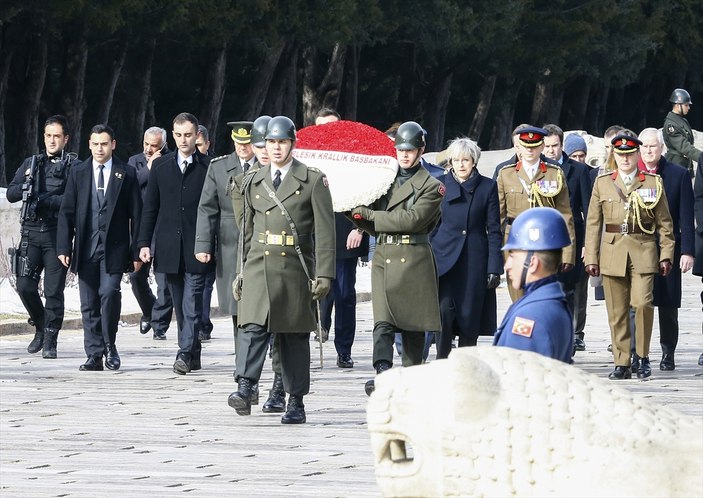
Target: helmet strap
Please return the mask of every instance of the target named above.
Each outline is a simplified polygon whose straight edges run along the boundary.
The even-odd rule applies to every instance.
[[[520,288],[523,289],[525,288],[527,275],[532,258],[534,254],[534,250],[528,250],[523,265],[520,284]]]

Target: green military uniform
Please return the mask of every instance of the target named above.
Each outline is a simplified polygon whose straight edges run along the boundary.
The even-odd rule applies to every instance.
[[[665,119],[662,131],[664,142],[667,148],[666,159],[670,162],[684,166],[692,173],[694,164],[699,158],[702,151],[694,147],[694,139],[692,129],[686,118],[673,112],[669,112]]]
[[[291,226],[281,210],[265,189],[264,182],[273,190],[270,165],[247,174],[242,180],[245,199],[243,234],[243,280],[242,295],[239,305],[238,323],[241,328],[254,327],[278,334],[304,334],[307,347],[307,357],[292,357],[282,348],[281,353],[283,382],[287,392],[300,396],[307,394],[309,387],[309,332],[316,328],[317,320],[309,280],[294,247],[297,241],[311,277],[325,277],[331,279],[335,278],[335,225],[331,198],[326,178],[323,173],[294,159],[289,170],[275,193],[288,212],[296,227],[297,239],[292,233]],[[250,354],[238,354],[236,376],[258,381],[264,358],[260,358],[262,351],[255,351]],[[286,368],[288,361],[296,364],[288,370],[305,369],[308,373],[307,379],[291,377]],[[249,344],[242,344],[248,334],[239,333],[238,352],[250,351]]]
[[[588,211],[585,245],[585,265],[599,265],[605,291],[606,305],[611,332],[615,366],[630,367],[630,340],[629,309],[631,305],[635,310],[635,327],[637,356],[644,358],[648,357],[653,321],[653,289],[654,275],[659,272],[659,262],[665,260],[674,261],[674,247],[673,224],[662,182],[660,176],[639,172],[628,188],[618,172],[601,174],[595,181]]]
[[[530,179],[523,166],[521,160],[516,163],[507,165],[500,170],[497,177],[500,211],[501,226],[504,232],[503,245],[507,242],[513,220],[522,212],[532,207],[552,207],[558,210],[564,217],[572,243],[563,249],[563,263],[575,264],[575,232],[572,212],[571,210],[567,183],[562,170],[559,166],[540,161],[536,174]],[[509,284],[508,288],[512,301],[515,301],[523,295],[523,290],[516,290]]]
[[[428,236],[439,219],[444,186],[430,175],[422,166],[416,165],[417,171],[400,187],[397,181],[385,195],[371,206],[372,215],[354,221],[356,225],[376,237],[376,248],[372,263],[372,295],[374,326],[373,366],[382,360],[392,365],[393,355],[392,345],[394,332],[404,332],[403,365],[408,366],[422,362],[422,347],[424,343],[424,331],[440,329],[440,321],[436,267]],[[418,352],[406,347],[406,333],[416,336],[419,346],[419,362],[416,357]]]
[[[236,223],[232,203],[227,192],[231,177],[244,173],[237,154],[233,153],[213,159],[210,163],[205,180],[198,208],[196,228],[196,239],[194,249],[195,253],[207,253],[215,257],[216,265],[216,281],[219,305],[220,309],[233,316],[237,315],[237,303],[233,297],[231,287],[237,272],[239,228]]]

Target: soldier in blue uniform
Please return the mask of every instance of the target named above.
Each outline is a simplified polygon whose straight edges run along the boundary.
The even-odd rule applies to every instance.
[[[540,207],[528,209],[516,217],[503,250],[509,253],[505,265],[509,285],[513,285],[516,290],[524,289],[524,295],[510,306],[494,337],[494,345],[535,352],[567,363],[571,362],[574,337],[572,315],[565,295],[556,276],[562,260],[562,248],[569,246],[571,241],[565,220],[559,212],[552,208]]]

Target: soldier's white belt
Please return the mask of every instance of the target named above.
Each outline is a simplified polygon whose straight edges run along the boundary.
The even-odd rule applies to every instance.
[[[296,238],[292,235],[288,235],[284,233],[280,234],[263,233],[259,233],[257,238],[258,242],[266,245],[287,246],[296,246]],[[311,237],[308,235],[298,236],[298,243],[301,244],[310,241]]]
[[[379,234],[377,238],[377,244],[394,244],[398,245],[413,244],[425,244],[429,242],[429,238],[427,234]]]

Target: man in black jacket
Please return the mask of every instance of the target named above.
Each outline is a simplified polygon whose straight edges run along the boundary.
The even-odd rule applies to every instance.
[[[88,359],[79,369],[83,371],[94,371],[103,370],[102,356],[106,355],[105,366],[109,369],[116,370],[120,368],[121,362],[115,343],[121,308],[121,279],[124,272],[129,271],[131,260],[136,271],[141,266],[136,247],[136,241],[142,204],[135,170],[112,155],[116,145],[113,131],[108,125],[96,125],[91,130],[89,146],[93,156],[71,169],[58,219],[57,248],[58,258],[64,266],[78,274],[85,349]]]
[[[205,274],[214,270],[214,262],[202,263],[195,258],[194,247],[198,206],[210,159],[196,149],[198,122],[196,117],[188,113],[181,113],[173,120],[173,134],[177,150],[158,159],[153,164],[148,184],[138,242],[141,260],[145,262],[152,261],[151,246],[152,237],[156,236],[155,259],[155,271],[166,273],[169,287],[177,317],[179,348],[173,367],[175,373],[182,375],[201,368],[201,344],[198,336],[201,326]]]
[[[142,316],[140,320],[140,331],[143,335],[153,328],[153,340],[166,340],[165,331],[169,328],[173,307],[171,297],[167,286],[165,273],[154,273],[157,284],[157,296],[154,295],[149,285],[148,279],[151,266],[150,262],[142,265],[141,270],[130,273],[130,280],[132,291],[142,312]],[[165,129],[156,126],[148,128],[144,133],[143,144],[143,152],[130,157],[128,163],[136,169],[142,199],[143,201],[146,193],[150,171],[154,161],[169,152],[166,141],[167,137]]]
[[[64,289],[67,269],[57,260],[56,245],[56,231],[58,215],[69,171],[76,154],[63,151],[69,140],[67,119],[63,116],[55,115],[47,119],[44,126],[45,152],[25,159],[7,189],[6,196],[9,202],[23,201],[23,214],[19,252],[20,262],[16,270],[17,280],[17,291],[36,329],[34,337],[27,348],[28,352],[33,354],[42,351],[42,358],[57,358],[57,338],[64,318]],[[42,270],[44,274],[43,284],[45,303],[41,300],[38,289]]]

